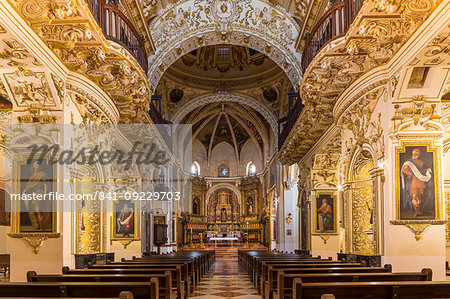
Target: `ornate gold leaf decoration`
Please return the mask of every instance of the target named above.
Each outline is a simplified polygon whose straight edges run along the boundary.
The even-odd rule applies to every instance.
[[[8,233],[8,236],[14,238],[20,238],[24,240],[26,244],[32,248],[34,253],[38,254],[40,248],[46,239],[51,238],[58,238],[60,237],[60,233]]]
[[[385,1],[364,1],[360,10],[344,37],[335,39],[325,44],[309,65],[303,76],[300,88],[300,94],[305,106],[294,127],[280,150],[279,159],[282,164],[294,164],[303,157],[330,126],[333,120],[337,121],[341,116],[331,114],[339,97],[350,86],[359,78],[370,70],[389,61],[398,50],[433,11],[441,1],[429,0],[389,0]],[[398,80],[395,76],[392,80],[391,92],[394,93]],[[352,126],[352,131],[361,129],[360,125]],[[352,104],[351,98],[345,101]],[[313,128],[310,124],[314,124]]]

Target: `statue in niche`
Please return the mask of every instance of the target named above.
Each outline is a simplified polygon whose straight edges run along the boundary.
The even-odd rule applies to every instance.
[[[222,208],[221,213],[221,222],[227,222],[227,218],[226,209],[224,208]]]
[[[195,215],[198,215],[199,213],[199,198],[197,197],[196,196],[193,200],[193,207],[192,211],[194,212],[191,212]]]
[[[253,208],[253,198],[251,197],[250,196],[247,200],[247,214],[250,215],[254,213]]]

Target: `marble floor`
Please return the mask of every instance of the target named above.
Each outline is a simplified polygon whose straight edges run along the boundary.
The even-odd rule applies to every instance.
[[[222,258],[224,259],[217,258],[216,261],[211,270],[201,281],[190,296],[196,299],[209,299],[222,298],[245,299],[258,299],[262,298],[253,286],[247,274],[241,269],[238,266],[237,258]]]

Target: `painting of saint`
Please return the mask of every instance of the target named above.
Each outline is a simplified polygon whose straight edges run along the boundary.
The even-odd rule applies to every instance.
[[[330,194],[321,194],[316,197],[316,225],[315,232],[319,234],[326,234],[335,233],[335,204],[334,197]]]
[[[405,146],[405,151],[399,153],[399,168],[400,194],[399,217],[401,220],[424,219],[436,219],[435,186],[434,158],[435,153],[427,150],[427,146]]]
[[[199,213],[199,199],[200,198],[196,197],[193,200],[193,207],[192,212],[194,215],[198,215]]]
[[[4,189],[0,189],[0,225],[5,226],[9,226],[10,224],[10,212],[8,211],[7,204],[6,200],[10,201],[10,196],[8,192],[7,193]]]
[[[51,212],[53,209],[54,202],[49,200],[23,200],[21,202],[19,228],[19,232],[53,232],[53,228],[55,223],[54,218],[55,214]],[[41,161],[37,160],[33,160],[28,164],[21,165],[20,168],[21,173],[19,182],[22,195],[28,195],[36,197],[39,195],[47,195],[54,191],[53,180],[53,166],[48,164],[45,160]]]
[[[135,203],[130,200],[121,200],[115,204],[115,219],[116,223],[115,228],[115,238],[135,238],[135,211],[134,207]]]

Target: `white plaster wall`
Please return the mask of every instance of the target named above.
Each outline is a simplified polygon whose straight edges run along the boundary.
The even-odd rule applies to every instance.
[[[441,225],[435,225],[429,226],[423,234],[421,239],[417,241],[412,233],[407,227],[398,225],[391,225],[388,229],[387,234],[389,237],[387,244],[386,254],[382,262],[392,264],[393,268],[393,272],[412,271],[419,271],[423,268],[431,268],[433,271],[433,280],[445,280],[445,257],[446,253],[445,238],[445,226]]]
[[[120,262],[122,258],[128,259],[132,259],[133,256],[140,257],[141,257],[141,241],[134,241],[125,248],[124,247],[119,241],[112,241],[112,243],[110,247],[111,252],[115,252],[115,256],[114,258],[116,262]]]
[[[319,255],[323,258],[327,258],[331,257],[333,260],[337,260],[337,254],[339,247],[339,236],[337,235],[333,235],[329,237],[326,241],[326,243],[322,238],[322,237],[316,235],[312,235],[311,240],[311,249],[313,256],[317,256]]]
[[[28,246],[24,240],[15,238],[10,238],[11,270],[10,282],[27,282],[26,273],[29,271],[35,271],[39,274],[61,274],[61,270],[63,265],[63,242],[62,238],[52,239],[54,238],[47,239],[40,248],[38,254],[35,254],[32,249]]]
[[[9,245],[8,247],[9,239],[10,239],[7,235],[10,231],[10,226],[0,226],[0,254],[10,253],[9,252]]]
[[[284,231],[285,239],[284,250],[290,252],[294,252],[294,250],[298,249],[299,240],[298,223],[298,213],[297,202],[298,196],[297,183],[290,189],[284,191],[284,220],[283,218],[284,224]],[[287,224],[286,219],[289,213],[291,213],[292,220],[291,220],[290,224]],[[292,235],[288,236],[287,233],[288,229],[292,231]]]
[[[207,161],[207,155],[206,150],[202,143],[197,139],[196,138],[193,142],[192,147],[192,162],[196,161],[200,166],[200,174],[201,176],[205,176],[208,172]]]
[[[247,164],[251,161],[255,164],[257,173],[262,171],[264,166],[263,165],[261,157],[253,141],[249,139],[245,143],[241,150],[240,155],[240,160],[239,171],[238,175],[244,176],[247,175],[246,170]]]
[[[417,241],[411,229],[403,225],[394,225],[389,222],[396,219],[396,182],[395,169],[396,165],[395,154],[395,140],[391,139],[389,135],[392,130],[392,118],[394,114],[394,110],[390,98],[386,102],[382,99],[380,99],[374,112],[371,119],[378,117],[378,113],[381,113],[381,121],[385,136],[385,142],[386,146],[384,166],[386,180],[384,186],[384,241],[382,263],[391,263],[394,271],[419,271],[423,268],[431,268],[433,271],[433,280],[445,280],[445,255],[446,257],[445,225],[434,225],[430,226],[421,234],[421,238]],[[403,96],[411,96],[409,89]],[[420,94],[426,94],[426,90],[421,90]],[[429,91],[435,89],[430,87]]]
[[[219,166],[223,164],[228,166],[230,174],[230,176],[238,176],[238,166],[234,149],[230,144],[225,142],[221,142],[214,147],[211,154],[210,163],[209,167],[207,172],[209,176],[218,176],[218,170]]]

